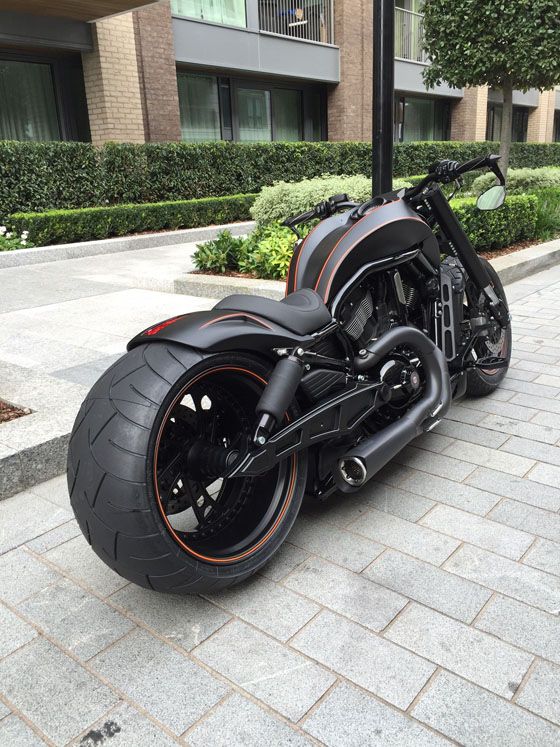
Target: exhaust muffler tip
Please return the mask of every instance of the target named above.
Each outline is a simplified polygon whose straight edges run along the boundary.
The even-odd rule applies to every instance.
[[[367,477],[367,469],[363,460],[357,457],[349,457],[339,460],[339,471],[344,482],[353,487],[360,487],[365,484]]]

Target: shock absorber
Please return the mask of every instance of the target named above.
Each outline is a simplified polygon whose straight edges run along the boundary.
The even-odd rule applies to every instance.
[[[255,444],[264,445],[274,429],[282,420],[293,400],[303,377],[305,365],[302,359],[305,350],[299,348],[291,355],[279,361],[271,375],[268,383],[257,405],[256,411],[260,418],[254,438]]]

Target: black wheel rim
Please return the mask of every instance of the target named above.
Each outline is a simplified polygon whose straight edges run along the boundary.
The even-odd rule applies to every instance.
[[[257,374],[247,369],[225,366],[203,372],[183,386],[164,416],[157,438],[154,456],[154,484],[159,509],[167,529],[178,544],[197,559],[212,563],[227,563],[240,562],[256,552],[275,534],[292,498],[297,462],[296,455],[262,477],[225,479],[208,469],[208,458],[202,459],[198,455],[211,453],[211,463],[219,462],[233,451],[242,455],[248,450],[255,423],[255,408],[266,382]]]

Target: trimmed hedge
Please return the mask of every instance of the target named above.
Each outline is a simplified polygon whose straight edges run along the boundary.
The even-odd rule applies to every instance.
[[[459,220],[477,251],[486,251],[506,247],[520,241],[537,238],[536,230],[538,199],[535,195],[510,195],[502,207],[493,211],[480,211],[476,206],[476,199],[467,197],[453,200],[452,205]]]
[[[522,194],[534,192],[536,190],[550,188],[560,188],[560,168],[554,167],[546,167],[535,169],[509,169],[507,179],[507,186],[508,194]],[[486,173],[479,176],[475,179],[471,187],[472,194],[479,195],[493,186],[496,182],[495,176],[491,173]]]
[[[241,193],[250,194],[281,180],[291,182],[326,174],[371,176],[371,144],[358,142],[238,143],[222,142],[210,143],[118,144],[110,143],[99,149],[84,143],[41,143],[0,141],[0,217],[16,212],[88,207],[109,204],[173,201]],[[434,142],[402,143],[395,146],[395,177],[425,173],[433,162],[447,157],[461,161],[498,150],[498,143],[473,142]],[[513,143],[511,167],[525,167],[560,166],[560,144]]]
[[[324,175],[318,178],[304,180],[294,183],[282,181],[263,189],[258,196],[251,210],[252,217],[260,224],[266,224],[275,221],[281,222],[287,218],[311,209],[315,205],[336,194],[347,194],[351,200],[362,203],[370,199],[372,188],[371,179],[362,175],[348,176],[338,176]],[[393,184],[393,189],[399,189],[412,186],[411,182],[401,179],[394,179]]]
[[[229,197],[207,198],[197,200],[125,205],[64,210],[47,211],[42,213],[16,213],[9,218],[10,229],[20,233],[24,230],[29,231],[29,240],[38,246],[103,239],[137,233],[190,228],[250,220],[250,210],[256,195],[234,195]]]

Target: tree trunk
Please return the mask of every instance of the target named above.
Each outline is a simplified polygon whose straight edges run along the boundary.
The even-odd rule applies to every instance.
[[[505,81],[502,88],[503,94],[503,106],[501,130],[501,139],[500,154],[501,156],[500,167],[505,177],[507,175],[509,164],[512,136],[513,95],[513,87],[511,81]]]

